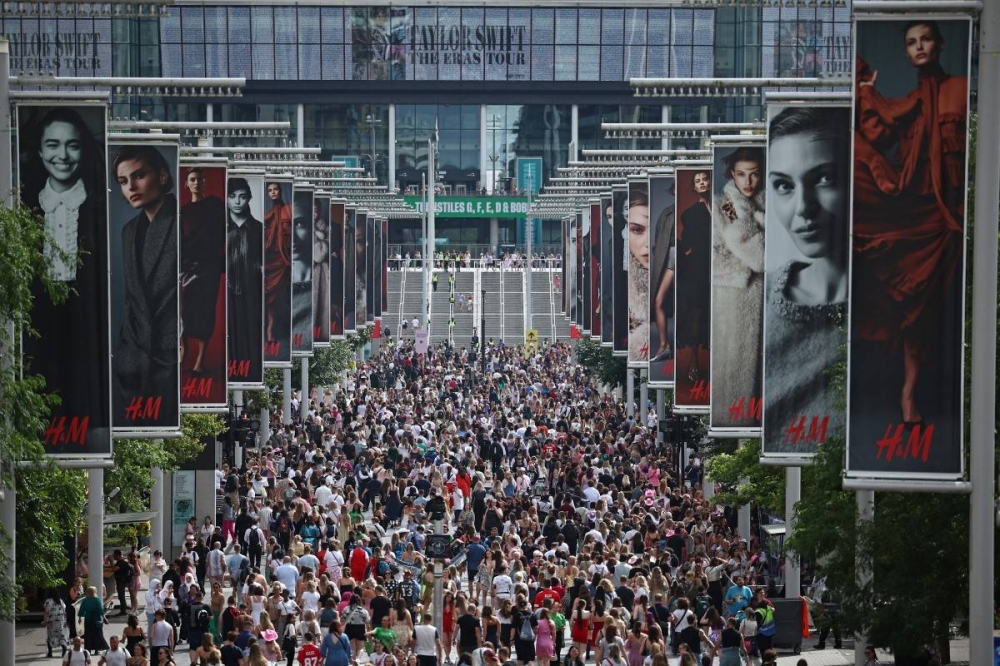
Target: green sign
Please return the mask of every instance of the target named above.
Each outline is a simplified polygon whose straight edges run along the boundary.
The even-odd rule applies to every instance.
[[[436,196],[435,201],[435,216],[443,218],[525,218],[529,207],[529,201],[527,197],[469,196]],[[420,212],[424,212],[424,202],[421,197],[411,196],[404,198],[406,204]]]

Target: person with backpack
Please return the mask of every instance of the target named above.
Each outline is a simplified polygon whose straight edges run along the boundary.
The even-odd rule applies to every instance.
[[[119,612],[116,616],[124,616],[128,614],[129,605],[126,596],[129,584],[136,573],[132,565],[127,559],[123,557],[121,550],[117,549],[113,551],[114,568],[113,575],[120,607]]]
[[[517,608],[513,615],[513,624],[515,632],[515,650],[519,665],[530,665],[536,659],[536,648],[535,643],[538,620],[531,611],[526,598],[520,596],[517,601]]]
[[[192,601],[188,606],[187,619],[188,623],[187,636],[191,658],[191,663],[196,663],[196,653],[202,644],[202,638],[209,630],[212,618],[211,608],[203,602],[203,593],[197,589],[192,593]]]
[[[259,526],[256,520],[253,520],[249,527],[244,531],[243,540],[247,547],[247,555],[251,568],[259,568],[265,542],[265,536],[263,531]]]

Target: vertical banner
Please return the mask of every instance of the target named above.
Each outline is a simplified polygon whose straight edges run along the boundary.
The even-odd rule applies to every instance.
[[[367,307],[368,298],[367,249],[367,234],[369,213],[360,209],[356,214],[355,223],[355,285],[356,291],[355,324],[357,331],[365,328],[368,322]]]
[[[330,205],[330,339],[345,339],[345,245],[344,241],[346,209],[346,203],[342,200],[332,200]]]
[[[375,302],[379,287],[374,276],[381,271],[376,271],[377,256],[375,241],[375,226],[377,219],[370,211],[366,217],[365,234],[365,262],[366,306],[366,324],[373,325],[375,320]]]
[[[671,388],[674,384],[674,357],[673,350],[674,328],[674,290],[676,263],[675,240],[675,180],[673,175],[651,175],[649,179],[649,238],[648,245],[650,253],[649,266],[649,374],[648,387],[653,388]]]
[[[381,225],[382,250],[381,255],[382,278],[381,285],[381,305],[380,312],[384,315],[388,310],[388,292],[389,272],[388,274],[389,258],[388,240],[389,236],[388,223],[388,218],[382,218]]]
[[[179,189],[180,208],[181,359],[181,411],[227,411],[227,304],[225,271],[227,259],[227,169],[219,164],[185,162],[181,168],[182,185]]]
[[[581,270],[579,271],[581,280],[580,284],[582,325],[583,333],[589,335],[592,329],[591,286],[590,274],[591,270],[590,234],[591,230],[590,215],[590,205],[583,207],[581,214],[581,226],[579,250],[581,261]]]
[[[851,330],[848,369],[847,475],[851,477],[954,480],[964,477],[963,424],[963,336],[969,80],[972,20],[946,15],[933,18],[909,16],[904,20],[860,19],[856,22],[855,113],[850,319]]]
[[[263,173],[230,171],[227,188],[228,223],[227,228],[227,263],[226,274],[228,297],[228,371],[229,387],[235,389],[258,389],[263,387],[264,337],[264,229],[263,225],[265,190]]]
[[[330,215],[331,201],[328,195],[315,194],[313,205],[313,224],[314,232],[313,255],[312,311],[313,319],[313,346],[321,348],[330,345],[331,269],[331,236]]]
[[[613,347],[614,333],[614,316],[613,297],[614,293],[613,278],[614,273],[613,250],[613,216],[612,194],[602,195],[600,206],[600,222],[602,231],[600,235],[601,252],[600,269],[602,322],[601,327],[601,342],[604,347]]]
[[[108,180],[113,183],[109,204],[109,228],[111,247],[113,428],[116,437],[154,437],[179,430],[180,360],[179,233],[176,191],[178,162],[177,143],[117,141],[109,144]]]
[[[626,211],[628,299],[628,368],[648,368],[649,334],[649,262],[650,258],[649,229],[649,179],[629,179],[627,193],[628,199]]]
[[[583,279],[584,273],[583,260],[585,255],[583,248],[584,241],[582,233],[584,224],[583,214],[583,210],[578,210],[575,217],[575,241],[574,264],[574,297],[576,317],[575,323],[577,327],[578,334],[582,333],[584,317],[583,311],[584,307]]]
[[[533,157],[525,158],[521,157],[516,159],[516,166],[517,186],[519,193],[534,196],[538,194],[542,185],[542,177],[543,161],[541,157]]]
[[[768,106],[767,201],[765,232],[765,274],[762,456],[800,461],[811,456],[830,436],[843,437],[846,414],[841,406],[843,396],[836,390],[832,374],[842,355],[847,338],[846,311],[848,290],[851,110],[846,106],[812,104],[808,106]]]
[[[628,248],[625,242],[627,232],[626,221],[628,195],[627,186],[617,185],[612,188],[612,281],[613,303],[613,352],[615,356],[628,357],[628,300],[629,296],[627,268],[628,264],[627,258]]]
[[[561,313],[568,318],[568,301],[567,297],[568,291],[568,271],[569,259],[568,244],[569,224],[567,216],[561,219],[561,235],[560,239],[561,243],[560,282],[561,308]]]
[[[31,285],[33,300],[30,323],[38,335],[22,334],[21,341],[25,373],[43,376],[47,390],[60,396],[61,402],[51,408],[51,417],[42,439],[46,453],[60,457],[110,457],[112,453],[112,380],[110,343],[109,246],[107,196],[106,106],[102,104],[50,105],[17,104],[18,171],[21,203],[44,217],[45,229],[50,238],[43,250],[49,260],[49,279],[66,283],[71,289],[64,303],[54,304],[40,278]]]
[[[762,350],[764,234],[765,214],[765,152],[762,144],[748,143],[713,146],[713,220],[711,322],[710,435],[718,437],[745,437],[759,435],[762,413]]]
[[[293,198],[293,237],[291,257],[292,300],[292,357],[311,356],[313,347],[313,322],[312,309],[313,287],[314,205],[314,191],[311,187],[295,186]]]
[[[579,217],[576,213],[568,217],[567,224],[567,282],[565,283],[567,307],[567,314],[571,327],[575,326],[577,318],[576,283],[576,268],[577,254],[576,250],[577,238],[577,228]]]
[[[356,256],[356,225],[358,213],[355,207],[346,207],[344,233],[344,250],[345,254],[344,267],[344,329],[346,334],[354,333],[358,328],[356,318],[357,313]]]
[[[675,169],[676,209],[679,213],[675,230],[676,264],[675,277],[675,376],[674,407],[677,412],[707,413],[710,399],[709,379],[710,373],[710,328],[712,271],[711,266],[712,242],[712,167],[700,168]]]
[[[602,320],[603,314],[601,306],[601,242],[602,220],[600,199],[590,205],[590,237],[589,258],[590,268],[589,275],[591,299],[588,307],[592,312],[591,336],[597,342],[601,342]]]
[[[265,269],[264,273],[266,314],[265,327],[265,367],[283,368],[291,367],[292,325],[292,288],[291,269],[293,237],[292,219],[293,209],[293,183],[290,177],[272,177],[266,177],[266,198],[264,219],[265,235]]]

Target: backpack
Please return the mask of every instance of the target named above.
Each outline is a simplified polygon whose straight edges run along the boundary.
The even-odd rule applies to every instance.
[[[535,633],[531,624],[531,620],[530,616],[527,616],[522,619],[521,625],[518,631],[518,640],[525,641],[535,641]]]
[[[261,546],[259,528],[252,528],[248,537],[248,545],[252,548]]]
[[[238,483],[236,475],[232,474],[227,478],[224,490],[228,494],[237,492],[238,488]]]
[[[197,611],[194,618],[194,623],[196,627],[203,630],[207,630],[209,628],[212,617],[212,613],[205,607],[201,606]]]

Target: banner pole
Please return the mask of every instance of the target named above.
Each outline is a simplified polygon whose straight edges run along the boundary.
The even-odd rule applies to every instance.
[[[969,592],[970,664],[993,663],[995,517],[994,512],[995,468],[995,437],[994,412],[996,404],[995,390],[997,293],[998,211],[1000,207],[1000,183],[996,180],[1000,166],[1000,3],[984,1],[980,21],[980,48],[978,86],[978,124],[974,213],[976,224],[973,253],[971,388],[970,481],[972,486],[970,504],[970,569]]]
[[[291,401],[292,397],[292,389],[291,368],[283,368],[283,400],[282,404],[283,412],[282,421],[283,425],[290,425],[292,422]]]
[[[787,467],[785,483],[785,521],[786,525],[785,544],[794,532],[796,523],[795,516],[795,506],[801,497],[801,467]],[[784,571],[785,599],[798,599],[801,594],[801,573],[800,564],[796,555],[785,546],[784,550],[785,562]]]
[[[858,521],[859,527],[862,523],[874,521],[875,492],[871,490],[858,490],[856,494],[856,502],[858,514]],[[872,579],[871,563],[868,559],[863,557],[859,545],[855,565],[856,581],[861,588]],[[868,640],[868,634],[860,634],[855,637],[854,658],[854,666],[862,666],[866,663],[865,650]]]
[[[626,413],[629,418],[634,417],[634,399],[635,395],[634,384],[635,371],[631,368],[627,368],[626,373],[626,394],[625,398],[626,408]]]

